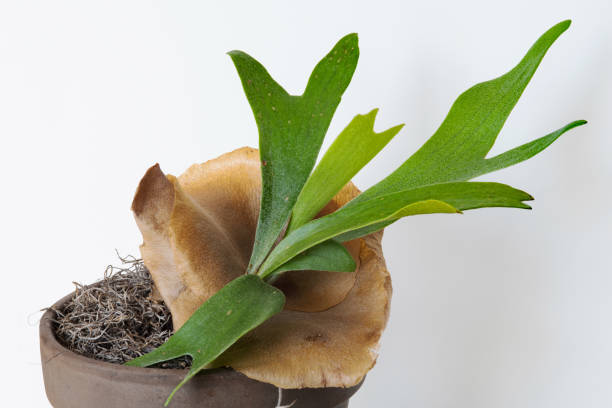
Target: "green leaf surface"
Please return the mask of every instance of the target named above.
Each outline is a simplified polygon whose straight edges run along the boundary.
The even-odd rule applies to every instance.
[[[374,132],[374,124],[378,108],[365,115],[357,115],[339,135],[332,144],[308,179],[295,204],[287,233],[291,232],[314,218],[319,211],[370,161],[378,154],[401,129],[404,125],[400,125],[379,133]]]
[[[350,253],[346,249],[343,245],[333,240],[328,240],[308,249],[282,265],[271,273],[271,275],[277,275],[283,272],[301,270],[315,270],[339,272],[354,272],[356,268],[356,264]]]
[[[378,231],[388,226],[397,220],[406,216],[410,216],[423,214],[442,213],[460,213],[461,211],[445,202],[437,200],[427,200],[408,205],[389,217],[384,221],[371,224],[365,227],[356,229],[337,236],[333,238],[339,242],[344,242],[358,238]]]
[[[264,277],[303,251],[331,238],[384,221],[394,220],[400,217],[416,214],[439,212],[454,212],[485,207],[497,207],[532,208],[522,202],[532,199],[531,195],[503,184],[483,182],[460,182],[440,184],[384,195],[353,205],[343,207],[333,213],[309,222],[288,235],[276,246],[258,272]]]
[[[389,219],[384,221],[371,224],[364,227],[359,228],[337,235],[334,239],[339,242],[345,242],[365,236],[383,229],[390,225],[394,223],[398,219]],[[431,213],[436,213],[432,211]]]
[[[149,353],[126,363],[125,365],[143,367],[189,354],[193,359],[192,366],[187,375],[180,384],[176,387],[168,398],[165,405],[169,403],[176,391],[190,379],[245,334],[282,310],[285,300],[283,293],[277,289],[267,284],[255,275],[243,275],[229,283],[205,302],[176,333],[172,335],[166,343]]]
[[[584,121],[576,121],[547,136],[490,159],[484,159],[492,147],[504,123],[551,45],[571,25],[569,20],[555,25],[539,38],[516,67],[499,78],[478,84],[461,94],[452,106],[447,116],[435,134],[415,153],[394,172],[383,180],[366,191],[348,205],[353,205],[371,198],[395,192],[433,184],[468,180],[477,176],[515,164],[531,157],[546,147],[567,130],[585,123]]]
[[[569,130],[587,123],[585,120],[579,120],[570,123],[558,130],[547,135],[488,159],[482,160],[479,166],[474,165],[471,178],[505,168],[528,159],[536,155],[550,145],[562,135]]]
[[[232,50],[229,54],[238,72],[245,92],[255,117],[259,132],[259,143],[262,168],[262,199],[255,241],[248,272],[253,273],[265,258],[286,225],[297,198],[314,166],[324,137],[334,113],[353,75],[359,55],[357,34],[350,34],[341,39],[334,47],[314,68],[304,92],[301,96],[289,95],[269,74],[261,64],[244,52]]]

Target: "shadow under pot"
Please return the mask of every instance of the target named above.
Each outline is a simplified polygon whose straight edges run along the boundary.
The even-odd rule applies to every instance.
[[[55,313],[52,309],[46,311],[40,322],[40,347],[44,382],[47,397],[54,408],[103,408],[116,407],[143,408],[162,407],[168,396],[179,382],[186,376],[188,369],[168,369],[132,367],[100,361],[77,354],[64,347],[56,338],[54,325]],[[361,384],[348,388],[311,388],[282,390],[272,385],[251,379],[231,369],[213,369],[200,372],[176,393],[169,406],[173,408],[276,408],[281,407],[302,408],[346,408],[350,397],[358,390]],[[71,297],[72,293],[56,303],[54,309],[61,310]]]

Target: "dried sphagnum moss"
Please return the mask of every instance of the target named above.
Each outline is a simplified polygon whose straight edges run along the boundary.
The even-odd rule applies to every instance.
[[[121,259],[122,267],[109,265],[105,271],[103,280],[91,285],[83,285],[75,282],[76,289],[70,301],[60,310],[54,309],[56,313],[56,336],[61,343],[71,350],[88,357],[112,363],[120,364],[147,353],[162,345],[172,335],[172,324],[170,312],[162,300],[156,300],[151,297],[153,282],[142,260],[130,257]],[[190,357],[184,357],[156,365],[161,368],[185,368],[190,366]]]

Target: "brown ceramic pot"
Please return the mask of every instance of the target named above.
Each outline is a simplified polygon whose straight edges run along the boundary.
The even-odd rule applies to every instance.
[[[43,375],[47,397],[54,408],[112,408],[116,407],[143,408],[161,407],[172,390],[186,376],[187,370],[130,367],[100,361],[82,356],[70,351],[58,342],[55,335],[53,321],[55,312],[48,310],[43,316],[40,323],[40,343]],[[179,390],[170,404],[170,408],[272,408],[285,405],[294,408],[348,408],[348,400],[362,384],[349,388],[292,389],[279,391],[275,386],[250,379],[242,374],[230,369],[203,370]],[[70,298],[72,294],[58,301],[53,307],[60,309]],[[279,405],[279,394],[283,395]]]

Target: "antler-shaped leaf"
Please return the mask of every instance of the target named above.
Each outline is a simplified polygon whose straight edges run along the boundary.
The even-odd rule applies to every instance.
[[[492,147],[502,127],[549,48],[560,35],[569,27],[571,22],[567,20],[555,25],[539,38],[516,67],[499,78],[478,84],[461,94],[452,106],[446,118],[432,137],[415,153],[393,173],[355,199],[350,205],[382,195],[432,184],[468,180],[480,175],[510,166],[530,158],[544,149],[561,135],[572,128],[586,123],[586,121],[575,121],[548,135],[490,159],[485,158]]]
[[[359,55],[357,34],[350,34],[341,39],[334,47],[317,65],[311,75],[304,93],[300,96],[289,95],[280,85],[276,83],[261,64],[244,52],[234,51],[229,53],[239,74],[245,92],[254,114],[259,131],[259,141],[262,170],[262,193],[261,206],[254,246],[248,269],[249,274],[254,272],[265,258],[287,222],[298,195],[313,168],[324,137],[337,106],[354,73]]]

